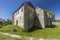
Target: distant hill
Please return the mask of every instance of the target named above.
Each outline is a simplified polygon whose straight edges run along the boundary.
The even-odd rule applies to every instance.
[[[0,21],[3,21],[5,19],[0,18]]]
[[[54,22],[60,22],[60,20],[54,20]]]

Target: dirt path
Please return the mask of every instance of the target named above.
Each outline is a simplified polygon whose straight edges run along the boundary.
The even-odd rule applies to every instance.
[[[0,32],[0,34],[4,35],[13,37],[17,38],[21,38],[21,36],[12,34]]]
[[[60,25],[60,22],[52,22],[52,24],[56,25]]]
[[[21,36],[13,34],[6,33],[2,32],[0,32],[0,34],[5,35],[12,37],[18,38],[22,40],[60,40],[58,39],[54,39],[42,38],[35,38],[31,37]]]

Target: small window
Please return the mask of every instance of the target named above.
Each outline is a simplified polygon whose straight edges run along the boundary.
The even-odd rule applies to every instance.
[[[19,11],[18,9],[18,13],[19,15]]]
[[[38,15],[39,17],[39,12]]]
[[[18,20],[16,20],[16,25],[18,25]]]
[[[21,8],[21,11],[23,11],[23,8]]]

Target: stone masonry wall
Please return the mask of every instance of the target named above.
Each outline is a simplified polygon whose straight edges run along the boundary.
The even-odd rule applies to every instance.
[[[37,27],[44,28],[45,28],[44,17],[44,11],[38,7],[35,9],[36,13],[36,18],[37,16],[36,23]]]
[[[51,26],[52,22],[51,23],[50,15],[48,13],[44,13],[44,10],[40,9],[42,8],[36,7],[35,9],[30,6],[26,3],[21,7],[21,8],[14,13],[12,19],[12,23],[15,25],[17,25],[22,28],[26,30],[24,31],[30,31],[28,30],[34,26],[42,28],[45,28],[45,26]]]
[[[14,25],[18,25],[20,27],[24,28],[24,6],[22,7],[14,13]]]
[[[24,26],[26,31],[27,31],[31,28],[33,27],[34,23],[34,9],[26,4],[25,3],[25,7],[24,18],[24,22],[25,26]]]
[[[44,18],[45,20],[45,26],[51,26],[52,24],[51,19],[49,13],[45,13],[44,17],[45,16]]]

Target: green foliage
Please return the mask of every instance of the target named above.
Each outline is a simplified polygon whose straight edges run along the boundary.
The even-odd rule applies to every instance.
[[[3,26],[12,24],[12,20],[9,19],[1,21],[1,25]]]
[[[7,25],[8,25],[12,24],[12,20],[8,19],[6,21]]]
[[[60,20],[54,20],[54,22],[60,22]]]
[[[2,22],[2,26],[5,26],[6,25],[6,21],[4,19]]]
[[[13,25],[6,25],[8,26],[4,26],[3,28],[0,28],[0,31],[10,33],[19,35],[23,36],[27,36],[40,38],[60,38],[60,25],[56,25],[51,28],[39,29],[37,29],[31,32],[26,32],[21,28],[17,26]],[[14,29],[18,31],[15,32],[13,31]]]
[[[51,14],[51,20],[54,21],[55,20],[55,16],[53,12],[46,10],[44,10],[44,12],[49,14],[50,16]]]

